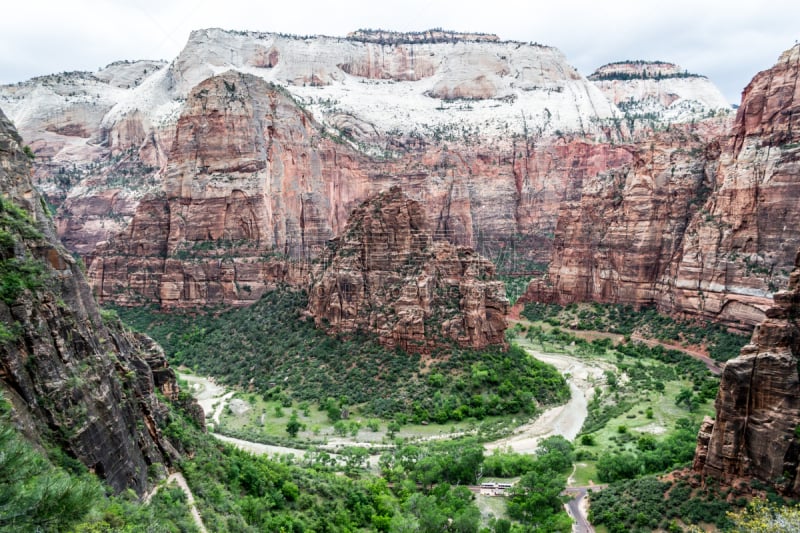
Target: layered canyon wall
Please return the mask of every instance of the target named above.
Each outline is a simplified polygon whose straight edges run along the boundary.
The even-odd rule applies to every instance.
[[[726,135],[698,136],[675,126],[638,145],[635,164],[624,172],[593,176],[594,187],[584,187],[582,197],[573,205],[565,204],[555,235],[554,251],[547,278],[533,283],[527,298],[562,303],[590,300],[615,303],[656,305],[661,311],[689,318],[713,319],[744,330],[758,323],[771,303],[770,295],[787,281],[800,240],[797,200],[800,189],[800,131],[796,125],[800,111],[800,46],[783,53],[775,67],[758,74],[748,86],[734,123]]]
[[[503,284],[494,280],[494,265],[471,249],[437,239],[421,204],[408,198],[398,186],[368,199],[354,210],[342,235],[333,241],[312,271],[308,309],[316,325],[332,333],[367,331],[376,333],[382,344],[410,352],[429,352],[433,347],[449,342],[478,349],[493,344],[503,345],[508,305]]]
[[[528,297],[564,303],[583,299],[656,306],[664,312],[718,320],[745,330],[763,318],[771,293],[786,282],[796,241],[795,176],[794,82],[797,72],[796,47],[750,85],[733,126],[714,85],[671,64],[621,63],[600,68],[591,81],[579,75],[556,50],[543,46],[447,36],[448,42],[384,42],[386,36],[359,40],[204,30],[193,33],[184,51],[172,62],[141,78],[135,77],[154,65],[109,66],[109,74],[77,77],[118,99],[101,117],[83,120],[88,138],[73,136],[80,128],[42,128],[40,109],[69,99],[64,80],[51,83],[50,93],[34,90],[34,81],[0,91],[35,138],[34,147],[43,154],[37,173],[55,175],[68,163],[99,149],[98,169],[78,168],[55,217],[70,246],[90,262],[90,277],[100,299],[130,305],[148,301],[172,307],[251,303],[276,282],[308,283],[308,260],[318,256],[327,240],[343,232],[349,211],[371,195],[399,184],[410,197],[423,204],[433,229],[455,244],[470,246],[503,266],[504,271],[529,277],[548,264],[547,276],[532,284]],[[60,189],[51,182],[49,198],[57,203]]]
[[[400,183],[409,196],[423,203],[433,231],[455,244],[472,246],[491,257],[517,238],[521,263],[547,263],[560,203],[580,186],[580,179],[631,159],[627,148],[595,144],[580,139],[539,146],[532,138],[519,138],[499,154],[487,147],[476,146],[456,151],[438,143],[409,148],[405,154],[383,160],[371,157],[330,134],[281,89],[254,76],[231,71],[206,80],[193,90],[175,127],[175,135],[163,175],[163,191],[144,197],[127,229],[98,247],[88,271],[99,300],[129,304],[153,300],[167,307],[251,303],[276,283],[306,284],[309,260],[318,257],[328,240],[342,232],[351,209],[369,196]]]

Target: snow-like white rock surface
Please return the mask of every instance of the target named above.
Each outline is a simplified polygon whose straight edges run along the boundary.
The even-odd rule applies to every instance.
[[[207,77],[232,69],[248,72],[285,87],[323,123],[335,127],[343,115],[360,124],[363,131],[409,133],[437,129],[466,129],[483,135],[498,136],[522,132],[525,122],[529,128],[539,127],[543,132],[563,131],[591,133],[593,120],[613,117],[617,110],[600,91],[567,64],[563,54],[554,48],[514,42],[457,42],[384,45],[329,37],[299,38],[270,34],[237,32],[209,29],[193,32],[186,47],[170,67],[172,86],[165,87],[175,97],[185,97],[190,89]]]
[[[277,34],[206,29],[192,32],[185,48],[169,66],[154,61],[116,62],[95,73],[71,73],[38,78],[20,84],[0,87],[0,105],[24,134],[39,136],[55,155],[64,146],[104,144],[103,134],[134,115],[146,131],[165,131],[174,125],[189,91],[206,78],[232,69],[256,75],[270,82],[284,87],[327,128],[342,130],[366,144],[387,134],[422,135],[448,140],[466,138],[505,139],[525,131],[541,135],[569,133],[593,136],[612,120],[634,115],[655,115],[659,121],[686,121],[704,117],[717,108],[729,108],[717,88],[703,77],[591,82],[577,72],[557,49],[528,43],[459,40],[408,44],[384,44],[321,36],[305,38]]]
[[[163,61],[154,61],[142,60],[140,61],[119,61],[108,65],[94,74],[96,78],[118,88],[129,88],[136,87],[149,75],[166,66],[168,64]]]
[[[623,62],[603,66],[588,78],[620,109],[620,113],[630,118],[638,118],[647,117],[663,124],[678,122],[687,122],[714,115],[731,113],[731,105],[727,102],[719,89],[706,77],[687,73],[677,65],[664,62]],[[611,79],[616,75],[621,79]]]

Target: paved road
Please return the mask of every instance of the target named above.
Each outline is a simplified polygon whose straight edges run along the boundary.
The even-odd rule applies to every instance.
[[[566,510],[575,522],[573,525],[573,533],[594,533],[595,530],[586,517],[584,510],[586,503],[587,491],[587,487],[576,487],[565,490],[565,494],[575,496],[565,504]]]
[[[587,517],[588,503],[588,490],[597,491],[601,490],[609,486],[606,484],[601,484],[597,485],[568,487],[562,494],[574,497],[565,505],[568,513],[575,521],[573,525],[573,533],[593,533],[596,531],[589,522]]]

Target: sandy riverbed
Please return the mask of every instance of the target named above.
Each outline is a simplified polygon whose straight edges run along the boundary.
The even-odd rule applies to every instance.
[[[587,407],[588,401],[592,397],[594,384],[602,379],[604,370],[609,367],[601,362],[584,360],[569,355],[544,353],[527,348],[528,352],[537,359],[553,366],[567,378],[571,393],[571,399],[566,404],[546,410],[536,419],[517,428],[511,436],[484,445],[486,450],[491,451],[498,448],[511,450],[520,453],[533,453],[541,440],[553,435],[561,435],[572,441],[578,434],[588,414]]]
[[[552,365],[566,376],[571,392],[571,399],[566,404],[546,410],[538,418],[515,429],[513,435],[485,444],[485,450],[510,449],[519,453],[533,453],[541,440],[553,435],[561,435],[572,441],[579,432],[588,413],[587,404],[593,393],[593,385],[603,378],[603,371],[611,367],[599,361],[590,361],[563,354],[543,353],[526,347],[529,353],[539,360]],[[183,374],[179,376],[188,383],[191,391],[206,413],[213,412],[212,420],[219,424],[219,417],[233,393],[216,383],[213,379],[191,374]],[[304,455],[304,450],[275,446],[271,446],[215,435],[219,439],[229,442],[255,453]],[[339,445],[360,445],[340,438]],[[336,448],[330,442],[326,448]]]

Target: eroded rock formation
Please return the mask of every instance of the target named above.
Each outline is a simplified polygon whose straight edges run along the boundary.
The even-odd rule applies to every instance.
[[[406,197],[397,186],[370,198],[353,211],[343,234],[331,243],[331,249],[322,258],[312,275],[308,309],[318,326],[333,332],[369,331],[376,334],[385,345],[415,352],[424,352],[443,340],[451,340],[463,346],[479,348],[492,344],[503,344],[508,303],[502,282],[493,281],[494,265],[471,249],[437,240],[421,204]]]
[[[30,159],[23,153],[20,137],[0,110],[0,193],[2,197],[0,216],[0,369],[0,388],[3,396],[12,403],[15,421],[31,439],[54,443],[89,467],[118,492],[128,488],[142,494],[148,486],[148,467],[163,470],[178,457],[178,453],[161,431],[168,414],[166,407],[156,397],[156,389],[172,400],[177,400],[179,391],[174,373],[167,365],[163,352],[151,339],[124,330],[114,316],[102,318],[79,265],[58,241],[42,200],[30,182]],[[193,406],[199,425],[203,423],[202,411]]]
[[[594,301],[640,305],[651,304],[659,298],[667,286],[665,282],[673,273],[675,260],[679,256],[688,222],[703,202],[710,186],[707,166],[713,167],[712,156],[702,157],[704,138],[689,130],[675,128],[670,132],[657,135],[648,143],[628,147],[630,155],[625,165],[588,176],[578,194],[561,204],[555,235],[552,262],[547,280],[534,282],[528,290],[527,299],[564,304],[577,301]]]
[[[641,138],[651,134],[654,121],[661,123],[677,123],[688,122],[695,118],[712,116],[718,114],[727,114],[730,106],[718,88],[706,77],[689,73],[674,64],[661,61],[635,61],[612,63],[601,67],[588,77],[620,110],[625,117],[621,125],[631,134]]]
[[[194,31],[182,53],[168,66],[147,63],[111,66],[95,74],[75,73],[0,88],[0,99],[12,105],[41,156],[37,172],[52,202],[62,202],[56,221],[70,248],[85,256],[98,297],[126,305],[153,300],[168,307],[251,303],[277,281],[307,283],[306,258],[315,257],[326,240],[342,231],[349,211],[370,195],[399,183],[410,197],[424,203],[437,231],[492,258],[513,257],[509,270],[525,275],[549,263],[548,279],[536,285],[534,296],[564,302],[584,299],[656,306],[665,313],[718,320],[747,331],[762,319],[773,291],[786,282],[798,236],[797,189],[796,47],[749,85],[733,129],[714,85],[669,63],[620,63],[600,68],[593,82],[571,69],[557,49],[444,34],[445,43],[390,33],[355,40],[215,30]],[[102,112],[80,112],[92,91],[99,91]],[[94,162],[70,171],[76,159]]]
[[[404,155],[384,160],[366,156],[347,142],[331,140],[329,132],[302,110],[285,92],[252,75],[230,72],[203,81],[191,94],[179,119],[164,175],[163,192],[143,199],[128,229],[99,246],[88,272],[99,299],[130,305],[151,300],[168,307],[187,307],[211,304],[244,304],[254,301],[278,281],[306,286],[308,260],[319,256],[328,240],[343,231],[349,211],[371,195],[401,182],[407,195],[424,203],[435,232],[456,244],[472,246],[489,255],[498,254],[515,238],[520,262],[548,262],[560,202],[574,194],[582,179],[631,160],[627,147],[572,140],[551,144],[526,136],[495,152],[488,146],[470,146],[456,152],[439,144],[407,146]]]
[[[794,251],[800,246],[800,212],[795,205],[800,193],[800,131],[797,124],[800,113],[800,46],[784,53],[774,67],[757,75],[745,91],[733,128],[726,134],[711,134],[685,126],[675,126],[636,145],[634,164],[608,173],[598,173],[585,183],[576,202],[563,204],[556,231],[553,257],[546,280],[533,283],[528,298],[564,303],[589,300],[640,305],[656,305],[660,311],[685,317],[717,320],[744,331],[759,323],[770,304],[770,295],[786,281],[793,264]],[[716,123],[712,120],[699,126],[705,128]]]
[[[719,392],[715,403],[716,420],[706,417],[700,432],[693,468],[704,476],[718,478],[729,484],[742,479],[755,478],[787,494],[797,497],[800,493],[800,439],[796,431],[800,424],[800,379],[797,374],[800,360],[800,254],[798,252],[787,290],[778,292],[774,295],[774,305],[766,313],[767,318],[757,327],[749,344],[743,348],[739,356],[727,362],[721,377]]]
[[[719,168],[715,175],[714,190],[688,226],[670,302],[663,303],[667,310],[696,316],[714,317],[734,326],[738,323],[756,324],[764,318],[764,312],[770,305],[770,295],[787,282],[796,250],[800,247],[800,210],[796,207],[800,194],[800,50],[800,44],[782,54],[775,66],[756,75],[746,89],[730,135],[720,141]]]

